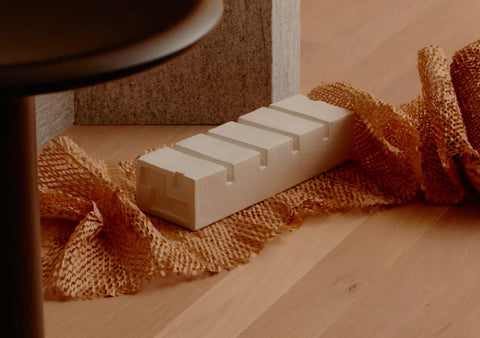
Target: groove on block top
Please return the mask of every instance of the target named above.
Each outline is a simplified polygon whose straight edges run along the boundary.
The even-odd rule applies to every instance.
[[[250,113],[240,116],[238,120],[241,123],[285,135],[291,137],[294,143],[294,150],[297,151],[301,150],[300,137],[311,132],[318,131],[324,132],[324,124],[318,121],[315,122],[304,118],[296,116],[276,110],[263,107]]]
[[[260,168],[260,153],[254,150],[224,141],[218,139],[204,134],[199,134],[183,140],[175,144],[175,149],[182,152],[216,163],[225,167],[227,171],[227,181],[234,181],[238,167],[250,159],[254,159],[257,158],[258,166]]]
[[[332,129],[338,128],[336,124],[342,121],[352,115],[352,112],[346,109],[326,103],[322,101],[314,101],[303,95],[294,95],[294,96],[284,99],[270,105],[270,108],[317,122],[323,122],[326,126],[325,138],[329,138],[332,133]]]
[[[293,152],[293,141],[292,137],[284,135],[247,125],[235,122],[229,122],[209,130],[208,133],[210,136],[219,138],[224,141],[229,142],[258,151],[260,154],[262,166],[267,166],[268,164],[269,153],[282,146],[290,144]]]

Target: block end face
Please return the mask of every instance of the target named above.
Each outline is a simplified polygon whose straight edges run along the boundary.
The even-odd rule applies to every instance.
[[[226,184],[226,168],[213,163],[187,155],[170,148],[162,148],[157,151],[145,155],[139,158],[137,162],[136,182],[137,204],[141,210],[147,213],[164,219],[192,230],[198,228],[197,220],[199,193],[198,187],[203,182],[214,182],[221,186]]]

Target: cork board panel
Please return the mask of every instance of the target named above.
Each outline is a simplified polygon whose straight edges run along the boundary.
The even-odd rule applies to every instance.
[[[81,89],[75,91],[75,124],[218,124],[235,119],[239,116],[271,102],[272,96],[272,2],[264,0],[226,0],[223,20],[209,35],[196,45],[170,61],[147,71],[122,79]]]
[[[38,95],[35,97],[36,115],[36,128],[37,146],[42,146],[51,139],[59,135],[71,127],[74,122],[74,95],[73,91],[65,91],[51,94]]]

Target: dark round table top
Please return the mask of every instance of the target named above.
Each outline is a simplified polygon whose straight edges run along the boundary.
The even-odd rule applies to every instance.
[[[195,43],[214,27],[222,15],[223,5],[221,0],[39,0],[1,0],[0,5],[0,93],[25,95],[63,90],[105,81],[141,70],[163,61]]]

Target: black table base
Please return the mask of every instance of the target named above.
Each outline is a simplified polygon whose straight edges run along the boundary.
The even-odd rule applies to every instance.
[[[41,281],[39,207],[38,202],[37,168],[35,120],[35,103],[33,97],[14,97],[0,96],[0,111],[3,118],[1,122],[2,126],[2,182],[4,200],[1,204],[0,222],[2,223],[2,278],[6,284],[2,291],[2,316],[6,316],[4,326],[0,328],[0,335],[6,337],[43,337],[43,310]]]

